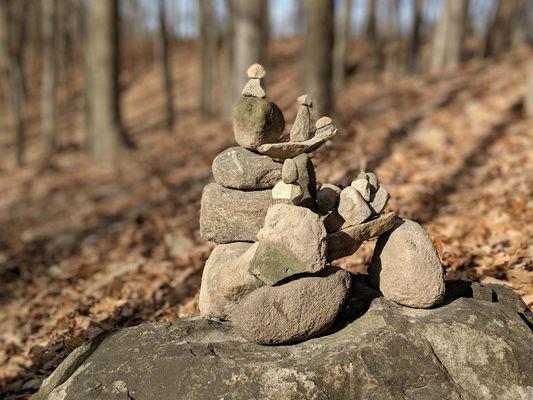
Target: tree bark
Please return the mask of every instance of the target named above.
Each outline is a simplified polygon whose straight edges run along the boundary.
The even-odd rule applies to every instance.
[[[267,0],[230,0],[231,5],[232,37],[231,88],[230,95],[232,104],[239,95],[248,79],[246,72],[248,67],[256,62],[267,67],[268,23]],[[262,80],[263,87],[265,79]]]
[[[56,8],[57,4],[56,0],[42,0],[42,32],[44,48],[43,49],[43,66],[42,89],[42,131],[45,147],[45,162],[49,162],[56,149],[56,90],[57,72],[56,41],[57,33],[56,28],[57,24],[56,13]]]
[[[533,118],[533,61],[529,61],[529,66],[526,87],[524,106],[525,112],[527,117]]]
[[[350,25],[352,5],[352,0],[343,0],[343,8],[341,17],[341,21],[335,33],[334,55],[333,74],[334,89],[337,92],[343,89],[345,85],[346,75],[347,50],[350,36]]]
[[[119,43],[118,0],[93,0],[88,3],[87,18],[87,44],[86,49],[88,80],[88,97],[90,116],[90,140],[92,157],[97,161],[114,158],[120,147],[132,147],[133,143],[125,134],[122,124],[120,112],[119,85]]]
[[[218,35],[212,0],[204,0],[197,3],[199,7],[198,13],[199,19],[200,41],[199,45],[201,62],[201,114],[203,118],[212,118],[214,106],[213,101],[214,69],[216,64]]]
[[[423,20],[423,16],[424,0],[415,0],[412,8],[413,16],[413,24],[409,40],[408,55],[407,68],[407,72],[410,74],[416,73],[419,66],[418,61],[419,53],[421,45],[421,29]]]
[[[444,2],[434,35],[431,59],[431,70],[435,71],[446,68],[454,68],[458,66],[461,60],[464,39],[467,22],[467,18],[468,0],[451,0]]]
[[[171,69],[170,50],[166,16],[166,11],[165,0],[159,0],[158,15],[159,23],[158,46],[157,46],[159,62],[161,70],[162,82],[163,90],[165,94],[165,113],[166,117],[165,121],[166,127],[169,132],[172,132],[174,125],[174,110],[173,83],[171,73]]]
[[[333,0],[308,0],[306,3],[306,32],[304,48],[304,67],[305,85],[307,93],[311,96],[313,103],[312,110],[316,113],[315,117],[330,114],[333,108],[332,97],[332,63],[333,31]]]

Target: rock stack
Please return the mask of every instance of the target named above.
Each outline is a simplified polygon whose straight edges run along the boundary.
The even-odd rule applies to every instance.
[[[389,195],[374,173],[362,172],[346,189],[327,183],[317,189],[313,163],[309,155],[338,133],[330,117],[324,116],[313,123],[311,115],[312,101],[306,94],[298,98],[299,108],[287,142],[280,140],[286,123],[283,114],[276,104],[267,100],[261,82],[266,70],[256,63],[248,69],[249,80],[234,107],[233,123],[235,139],[239,146],[226,149],[215,158],[212,167],[215,183],[207,184],[202,195],[200,224],[202,237],[217,244],[206,263],[202,279],[199,303],[201,313],[206,316],[230,320],[241,335],[250,341],[262,344],[281,344],[303,340],[320,334],[331,326],[343,308],[351,286],[351,274],[331,264],[334,260],[353,254],[367,239],[380,236],[370,270],[373,284],[389,299],[408,306],[424,308],[433,306],[441,300],[444,292],[442,269],[434,247],[423,229],[414,222],[400,219],[392,212],[383,214]]]

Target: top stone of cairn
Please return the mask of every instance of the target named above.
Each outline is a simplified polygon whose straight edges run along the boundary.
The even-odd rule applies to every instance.
[[[247,71],[247,74],[249,78],[257,78],[259,79],[264,77],[266,73],[265,68],[261,65],[256,63],[250,66]]]

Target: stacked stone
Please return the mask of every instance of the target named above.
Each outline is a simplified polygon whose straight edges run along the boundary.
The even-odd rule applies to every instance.
[[[342,310],[350,289],[351,277],[349,273],[331,264],[335,260],[353,254],[365,240],[381,235],[395,227],[394,232],[378,242],[379,253],[374,256],[372,272],[373,280],[385,295],[402,304],[428,307],[435,295],[426,296],[421,302],[405,300],[405,290],[393,283],[399,278],[390,253],[399,252],[394,242],[408,239],[394,213],[382,214],[390,195],[379,183],[376,174],[363,172],[345,189],[326,183],[317,192],[314,167],[309,155],[338,132],[329,117],[322,117],[313,124],[311,113],[312,101],[305,95],[298,97],[299,109],[287,142],[279,141],[286,124],[281,110],[267,99],[260,83],[266,71],[257,63],[248,69],[249,80],[235,106],[233,120],[235,138],[239,146],[225,150],[214,159],[212,167],[215,183],[207,184],[202,195],[200,223],[202,237],[217,244],[206,263],[202,279],[199,303],[201,313],[206,316],[231,320],[239,332],[250,341],[263,344],[277,344],[294,342],[316,336],[330,327]],[[402,248],[405,254],[399,259],[407,264],[417,255]],[[416,279],[416,266],[408,279]],[[410,281],[404,285],[408,292],[413,285]]]

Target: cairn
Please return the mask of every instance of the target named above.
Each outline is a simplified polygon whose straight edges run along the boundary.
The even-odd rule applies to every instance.
[[[364,241],[379,236],[369,272],[372,284],[388,299],[409,307],[428,308],[440,302],[444,294],[444,284],[441,264],[432,242],[422,227],[414,222],[398,218],[394,212],[383,213],[390,196],[373,172],[362,172],[346,189],[327,183],[317,189],[314,166],[309,155],[338,133],[330,117],[323,116],[313,124],[311,118],[312,101],[306,94],[298,98],[299,109],[288,141],[280,141],[285,125],[284,115],[276,104],[267,100],[260,82],[266,73],[262,66],[255,64],[248,69],[249,80],[234,107],[233,123],[235,139],[239,146],[226,149],[214,159],[212,169],[215,182],[207,185],[202,194],[200,224],[202,237],[217,244],[206,263],[202,278],[199,305],[202,315],[232,321],[235,327],[247,340],[262,344],[284,344],[307,339],[322,333],[331,326],[342,311],[350,290],[351,274],[331,264],[334,260],[354,254]]]

